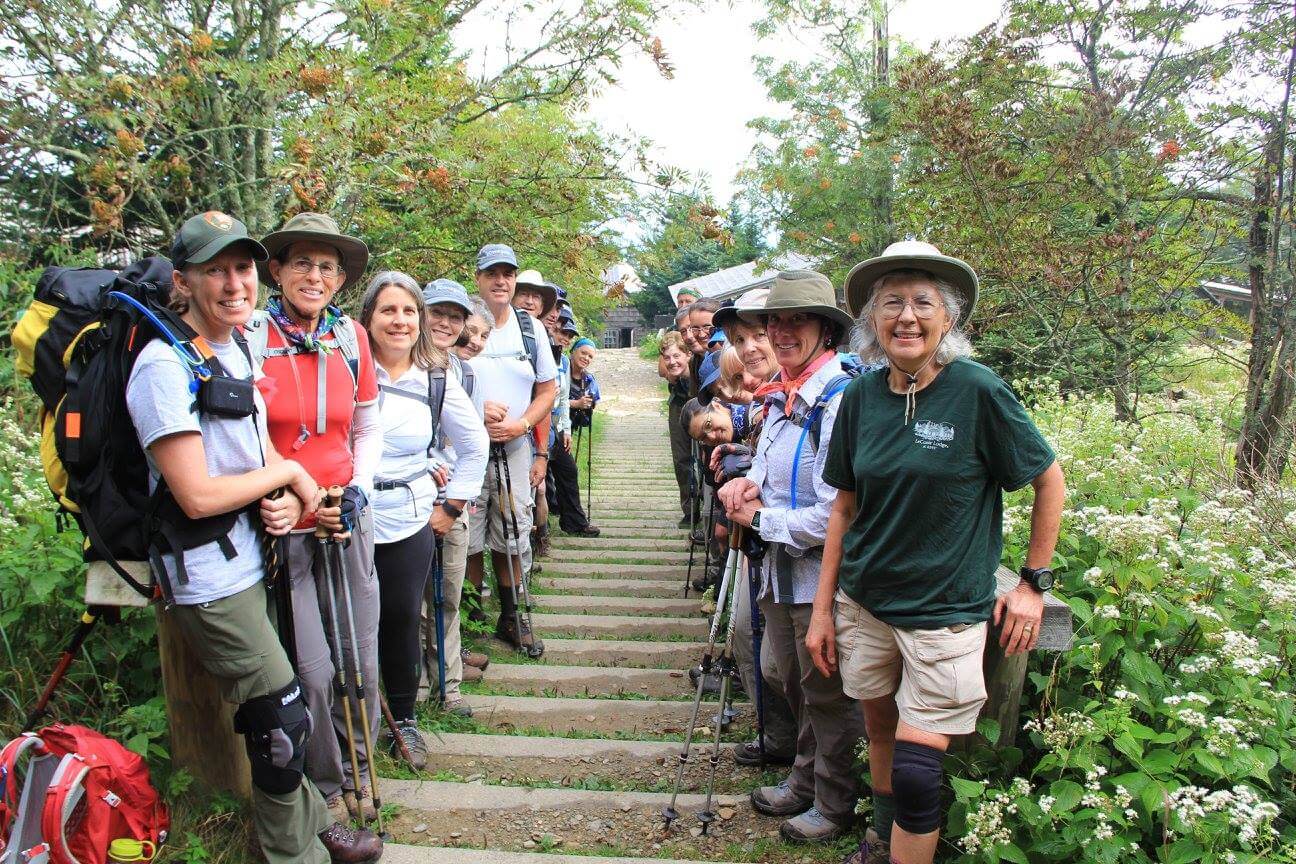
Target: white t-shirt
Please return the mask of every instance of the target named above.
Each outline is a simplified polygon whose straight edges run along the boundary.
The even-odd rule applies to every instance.
[[[413,535],[428,522],[438,491],[428,469],[438,461],[436,450],[429,456],[432,421],[428,398],[428,372],[414,365],[395,381],[391,381],[385,368],[378,364],[380,420],[383,436],[382,454],[375,480],[404,480],[409,485],[374,492],[373,509],[375,543],[393,543]],[[489,440],[482,420],[453,372],[446,375],[445,397],[441,407],[440,428],[442,439],[454,442],[456,459],[446,491],[447,498],[471,501],[478,497],[485,474]],[[392,392],[387,388],[395,388],[418,397],[413,399]]]
[[[210,477],[242,474],[263,467],[263,448],[268,438],[265,426],[266,407],[258,390],[254,395],[257,414],[240,419],[201,415],[191,408],[195,398],[188,388],[193,377],[173,349],[159,338],[144,347],[133,368],[126,390],[128,410],[149,464],[149,489],[154,491],[161,476],[148,446],[162,438],[182,432],[200,432]],[[230,596],[253,586],[264,577],[260,539],[246,511],[239,515],[228,537],[238,554],[228,562],[215,541],[183,552],[188,584],[178,583],[173,554],[162,555],[176,604],[197,605]],[[232,339],[225,343],[208,342],[229,376],[244,378],[261,376],[260,368],[251,369],[243,352]]]
[[[530,314],[511,308],[509,320],[502,326],[494,327],[481,353],[468,361],[476,376],[472,400],[480,411],[485,401],[501,402],[508,406],[508,418],[519,419],[531,403],[533,384],[553,381],[558,375],[544,326],[531,317],[531,321],[538,348],[537,364],[534,371],[522,339],[518,316]]]

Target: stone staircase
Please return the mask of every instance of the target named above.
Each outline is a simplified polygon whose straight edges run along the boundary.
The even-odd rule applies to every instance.
[[[552,551],[532,583],[535,629],[548,648],[542,660],[531,661],[493,640],[474,641],[493,656],[483,682],[463,688],[475,717],[464,722],[428,715],[426,735],[432,755],[422,778],[389,761],[381,798],[399,808],[388,824],[392,839],[382,860],[388,864],[622,864],[702,861],[801,862],[840,860],[840,851],[794,848],[778,840],[777,821],[754,815],[745,795],[754,787],[782,777],[735,765],[728,753],[733,744],[754,732],[750,708],[740,695],[716,771],[716,821],[704,836],[696,816],[703,804],[718,703],[703,702],[696,743],[677,805],[681,818],[667,831],[660,813],[669,800],[694,693],[686,670],[701,659],[709,623],[696,592],[683,596],[688,552],[687,532],[676,526],[679,514],[660,388],[653,367],[630,350],[603,352],[599,358],[602,434],[596,447],[593,516],[603,533],[599,538],[573,538],[555,532]]]

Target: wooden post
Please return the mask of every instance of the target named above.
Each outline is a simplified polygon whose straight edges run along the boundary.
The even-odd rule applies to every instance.
[[[999,725],[999,736],[993,746],[1000,748],[1013,746],[1018,731],[1021,696],[1023,691],[1029,655],[1024,653],[1008,658],[999,644],[1000,631],[992,625],[989,629],[983,660],[983,669],[987,693],[987,700],[980,717],[995,720]],[[1036,650],[1054,652],[1066,650],[1070,646],[1073,633],[1072,613],[1066,603],[1050,593],[1045,595],[1045,606]],[[998,596],[1014,589],[1019,582],[1019,576],[1001,565],[996,574]]]
[[[235,706],[223,701],[215,680],[203,670],[172,619],[157,606],[157,629],[167,715],[169,719],[172,763],[211,787],[245,798],[250,797],[251,785],[250,767],[241,736],[232,731]]]

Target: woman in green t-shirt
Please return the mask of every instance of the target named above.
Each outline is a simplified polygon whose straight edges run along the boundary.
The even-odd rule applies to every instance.
[[[847,305],[857,318],[856,347],[864,361],[886,361],[888,367],[863,374],[844,392],[823,473],[825,482],[838,489],[828,524],[821,574],[806,643],[815,665],[824,676],[839,672],[845,693],[861,701],[868,731],[876,832],[893,859],[909,864],[933,861],[941,821],[942,759],[952,736],[972,732],[986,695],[981,661],[990,618],[1001,628],[1000,642],[1009,655],[1031,650],[1037,642],[1065,491],[1062,473],[1051,450],[1007,384],[992,371],[968,358],[972,348],[963,330],[977,299],[977,278],[971,267],[924,242],[904,241],[854,268],[846,281]],[[1018,587],[995,600],[995,574],[1002,552],[1002,493],[1029,484],[1035,489],[1030,545]],[[866,844],[847,861],[866,861],[871,853]]]

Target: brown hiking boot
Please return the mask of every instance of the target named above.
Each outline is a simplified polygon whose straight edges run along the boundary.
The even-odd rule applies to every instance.
[[[378,860],[383,851],[383,841],[376,834],[366,829],[354,830],[339,822],[335,822],[318,835],[319,838],[328,851],[333,864],[368,864]]]
[[[358,794],[350,790],[344,790],[342,798],[349,813],[352,818],[364,823],[374,820],[377,814],[373,802],[372,795],[367,787],[361,787]]]
[[[542,656],[544,649],[543,642],[533,634],[525,619],[525,616],[516,616],[511,613],[501,613],[495,629],[496,637],[508,644],[516,650],[533,658]],[[519,632],[519,620],[521,628]]]
[[[463,669],[461,681],[471,683],[477,682],[482,680],[484,676],[483,670],[477,667],[469,665],[465,663],[462,668]]]
[[[490,659],[485,653],[475,652],[465,648],[461,650],[461,658],[464,665],[474,667],[480,670],[484,670],[489,667]]]

